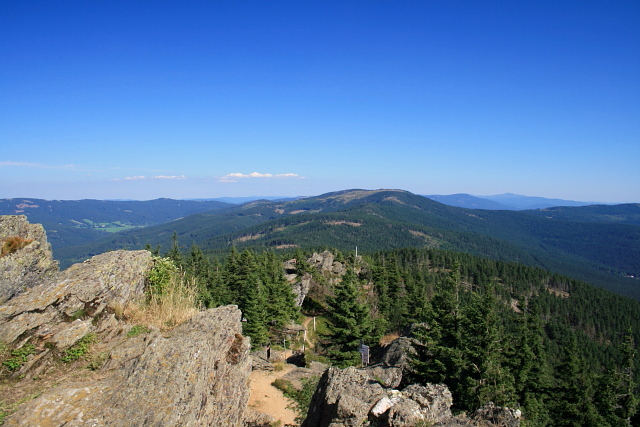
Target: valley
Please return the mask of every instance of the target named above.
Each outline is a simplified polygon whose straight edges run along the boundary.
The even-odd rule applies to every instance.
[[[355,250],[356,245],[362,252],[409,247],[430,247],[458,251],[500,260],[519,262],[567,275],[640,300],[640,287],[634,277],[640,276],[640,204],[554,208],[541,210],[519,211],[468,209],[445,205],[422,196],[399,190],[345,190],[315,197],[286,201],[256,201],[193,214],[164,223],[118,233],[102,234],[101,238],[76,244],[54,245],[54,254],[64,267],[102,252],[120,248],[141,249],[147,246],[168,251],[174,236],[185,251],[194,244],[211,254],[226,252],[230,245],[263,250],[279,250],[336,248],[343,251]]]

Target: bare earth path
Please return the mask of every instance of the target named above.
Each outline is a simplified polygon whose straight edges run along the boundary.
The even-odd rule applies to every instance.
[[[257,370],[251,372],[251,392],[249,402],[249,406],[260,412],[268,414],[281,421],[282,425],[291,424],[295,424],[295,412],[286,408],[291,401],[284,397],[283,393],[279,390],[271,385],[274,380],[285,375],[297,366],[286,363],[284,370],[278,371],[274,371],[270,372]]]

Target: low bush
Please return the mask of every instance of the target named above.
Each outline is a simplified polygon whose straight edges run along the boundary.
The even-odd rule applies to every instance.
[[[129,322],[137,324],[153,326],[163,330],[169,330],[186,321],[199,311],[198,288],[194,280],[187,279],[185,275],[181,274],[169,258],[155,258],[155,264],[147,277],[147,293],[145,299],[127,304],[122,311],[123,317]]]
[[[82,357],[89,352],[90,347],[95,341],[95,334],[91,333],[85,336],[73,346],[66,350],[65,351],[61,358],[62,361],[66,363],[70,363],[75,361]]]
[[[21,347],[10,351],[11,357],[3,361],[2,364],[12,371],[20,369],[28,360],[28,356],[36,353],[35,348],[33,344],[27,343]]]

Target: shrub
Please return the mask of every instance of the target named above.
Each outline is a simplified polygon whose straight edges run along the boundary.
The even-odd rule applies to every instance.
[[[155,258],[155,264],[147,278],[147,295],[145,300],[129,303],[123,310],[123,315],[129,322],[157,327],[162,330],[168,330],[186,321],[199,311],[198,296],[198,289],[194,279],[189,280],[182,274],[178,270],[170,258]]]
[[[66,363],[69,363],[77,360],[88,352],[91,344],[95,342],[95,334],[91,333],[85,336],[80,340],[73,346],[66,350],[65,349],[65,354],[61,358],[61,360]]]
[[[0,257],[6,256],[6,255],[14,253],[23,248],[29,244],[33,242],[33,239],[25,239],[19,236],[11,236],[2,240],[2,244],[0,248]]]
[[[163,294],[175,279],[178,274],[178,269],[173,261],[169,258],[153,257],[154,264],[147,276],[147,287],[149,295]]]
[[[28,343],[17,349],[12,350],[11,353],[12,357],[3,361],[2,364],[6,366],[9,370],[13,371],[17,370],[23,366],[27,361],[29,355],[36,353],[35,348],[33,344]]]

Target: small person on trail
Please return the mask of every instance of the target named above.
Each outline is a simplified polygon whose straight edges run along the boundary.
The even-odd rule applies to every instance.
[[[270,360],[271,352],[270,342],[267,346],[266,351],[266,356],[267,360]]]

